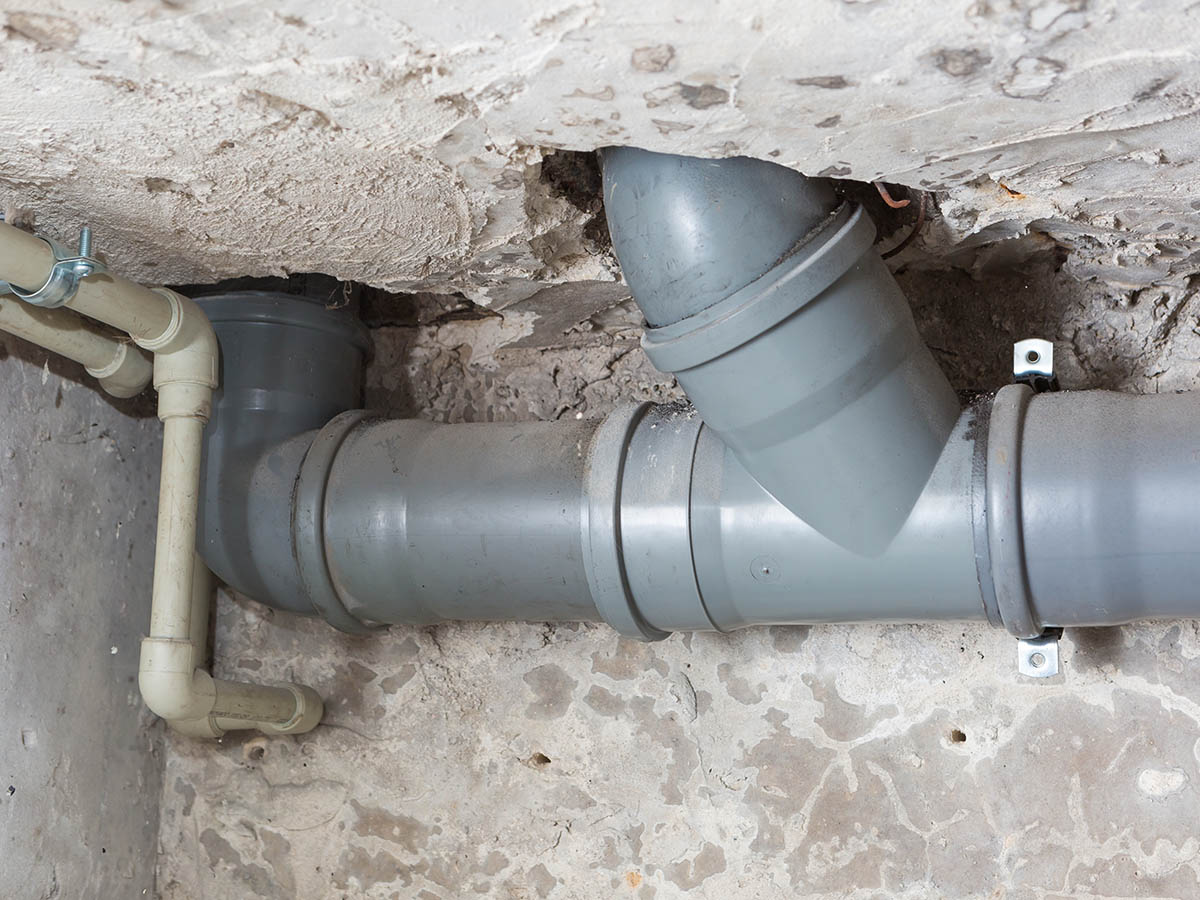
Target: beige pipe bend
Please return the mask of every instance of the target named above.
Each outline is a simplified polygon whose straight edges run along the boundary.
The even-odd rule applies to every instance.
[[[217,385],[219,351],[213,330],[202,310],[190,300],[164,289],[152,290],[109,274],[85,277],[66,307],[129,333],[138,346],[153,353],[153,383],[159,394],[158,413],[163,423],[163,444],[150,631],[142,643],[138,682],[148,707],[183,733],[216,738],[231,728],[254,728],[270,733],[302,733],[317,726],[324,706],[315,691],[303,685],[258,685],[216,680],[204,668],[211,577],[194,552],[203,431],[211,413],[212,392]],[[45,283],[54,261],[44,241],[0,222],[0,280],[33,290]],[[51,350],[71,346],[64,310],[38,310],[56,315],[31,317],[42,328],[32,339]]]
[[[152,380],[152,364],[150,358],[127,340],[121,341],[100,332],[94,325],[67,309],[39,308],[23,302],[12,294],[0,294],[0,330],[24,339],[83,365],[89,374],[97,378],[105,391],[118,398],[132,397],[144,390]]]

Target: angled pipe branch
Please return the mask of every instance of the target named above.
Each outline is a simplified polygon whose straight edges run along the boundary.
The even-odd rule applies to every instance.
[[[912,510],[960,413],[957,397],[918,334],[905,298],[873,247],[876,228],[861,208],[837,203],[829,186],[784,167],[746,158],[705,160],[613,147],[602,152],[604,203],[613,244],[626,281],[648,321],[642,344],[654,366],[675,376],[707,425],[726,443],[751,475],[789,509],[836,543],[866,555],[882,554]]]

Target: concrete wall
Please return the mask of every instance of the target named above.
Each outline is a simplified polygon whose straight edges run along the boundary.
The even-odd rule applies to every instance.
[[[537,168],[545,151],[627,144],[696,155],[752,155],[818,174],[866,181],[882,179],[942,193],[942,213],[925,236],[934,256],[1002,243],[1016,234],[1064,245],[1075,270],[1131,288],[1180,280],[1200,246],[1195,98],[1200,90],[1200,6],[1169,0],[810,0],[659,0],[449,0],[445,2],[162,0],[0,0],[0,132],[6,139],[0,205],[30,210],[49,229],[70,235],[85,215],[124,274],[184,283],[230,276],[318,271],[382,286],[460,291],[501,306],[544,282],[613,280],[611,257],[584,234],[585,215],[545,187]]]
[[[14,900],[87,897],[136,898],[152,896],[161,774],[160,729],[144,715],[136,683],[139,638],[148,625],[160,428],[143,401],[112,406],[77,366],[54,359],[23,343],[0,334],[0,685],[0,895]]]

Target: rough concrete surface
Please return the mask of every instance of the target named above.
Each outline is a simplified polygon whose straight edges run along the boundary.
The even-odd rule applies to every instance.
[[[78,366],[51,357],[29,345],[0,334],[0,618],[0,896],[13,900],[95,897],[133,899],[153,896],[162,761],[161,727],[144,711],[136,684],[139,639],[148,624],[160,427],[144,404],[122,402],[115,409]]]
[[[217,666],[225,675],[311,682],[330,699],[326,724],[308,737],[225,740],[216,746],[172,738],[166,764],[159,884],[165,898],[553,898],[988,898],[1191,898],[1200,895],[1200,847],[1194,824],[1200,768],[1200,633],[1194,623],[1159,623],[1067,633],[1063,675],[1041,683],[1017,678],[1012,638],[984,627],[876,626],[753,629],[731,635],[676,635],[655,646],[624,641],[604,626],[454,624],[351,639],[324,626],[225,596],[219,604]],[[518,305],[510,317],[465,309],[442,297],[419,296],[397,304],[375,330],[376,355],[368,374],[368,403],[446,421],[599,415],[621,399],[674,397],[674,385],[648,367],[636,343],[637,325],[620,303],[564,328],[558,340],[525,336]],[[1105,288],[1081,285],[1045,253],[1020,270],[981,283],[964,274],[901,272],[923,333],[960,389],[991,387],[1006,381],[1013,339],[1037,333],[1054,339],[1065,385],[1148,390],[1197,386],[1195,307],[1119,301]]]
[[[1024,236],[1066,246],[1071,270],[1135,289],[1160,282],[1177,286],[1196,263],[1200,174],[1195,137],[1200,86],[1200,6],[1171,0],[958,0],[934,3],[899,0],[639,2],[635,0],[391,3],[374,0],[296,0],[278,5],[222,0],[42,0],[0,0],[0,132],[6,136],[0,203],[65,237],[87,218],[113,261],[127,276],[182,284],[240,275],[318,272],[395,289],[454,291],[497,306],[530,294],[541,283],[613,280],[611,256],[585,233],[588,216],[546,186],[539,169],[545,151],[627,144],[696,155],[753,155],[823,176],[896,182],[942,192],[941,213],[924,238],[938,260]]]

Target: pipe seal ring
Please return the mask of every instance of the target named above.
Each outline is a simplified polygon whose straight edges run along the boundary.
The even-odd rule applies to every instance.
[[[605,419],[594,436],[588,456],[584,482],[582,541],[584,569],[593,601],[602,618],[622,636],[644,641],[658,641],[670,635],[646,622],[638,611],[625,575],[620,532],[620,499],[626,452],[631,434],[651,405],[647,403],[617,409]]]
[[[989,401],[982,398],[971,404],[970,414],[975,418],[967,433],[973,434],[974,446],[972,452],[971,477],[971,504],[973,541],[977,577],[985,617],[991,626],[999,628],[1005,627],[997,603],[988,542],[988,511],[986,475],[987,471],[988,427],[993,398]]]
[[[365,624],[351,614],[339,596],[326,562],[324,547],[324,504],[330,468],[337,453],[348,434],[370,414],[366,410],[353,410],[339,414],[318,432],[304,457],[294,489],[292,508],[292,535],[293,551],[301,577],[314,608],[333,626],[346,633],[367,634],[382,626]]]
[[[987,541],[992,581],[999,613],[1006,629],[1017,638],[1037,637],[1044,630],[1035,615],[1024,561],[1020,489],[1020,455],[1022,432],[1026,411],[1033,392],[1027,385],[1013,384],[1000,389],[993,402],[987,440],[986,497]]]
[[[801,239],[787,256],[767,272],[712,306],[671,325],[645,329],[642,340],[642,348],[659,371],[674,373],[693,368],[725,354],[750,341],[794,314],[819,296],[855,265],[872,247],[876,232],[874,224],[861,207],[844,204],[828,222]]]

